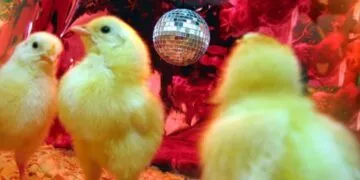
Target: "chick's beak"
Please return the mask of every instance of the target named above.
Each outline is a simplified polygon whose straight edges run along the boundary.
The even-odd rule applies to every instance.
[[[55,62],[57,58],[56,53],[56,48],[57,47],[53,46],[52,47],[47,54],[42,55],[41,58],[43,60],[49,63],[51,63]]]
[[[70,28],[70,31],[74,32],[80,35],[84,35],[86,36],[90,35],[90,33],[86,28],[85,26],[74,26]]]
[[[41,60],[44,62],[52,64],[56,59],[57,58],[53,56],[49,56],[43,55],[42,57],[41,55]]]

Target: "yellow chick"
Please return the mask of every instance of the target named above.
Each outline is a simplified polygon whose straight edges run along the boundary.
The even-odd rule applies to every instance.
[[[60,120],[73,138],[76,153],[86,178],[92,180],[99,179],[101,172],[101,168],[105,168],[120,180],[132,180],[137,179],[140,173],[151,161],[161,143],[163,135],[163,125],[164,115],[161,101],[152,94],[147,85],[147,80],[150,75],[150,57],[147,47],[137,33],[126,23],[112,16],[104,16],[95,19],[82,26],[75,26],[70,29],[80,34],[86,50],[86,55],[80,63],[66,73],[60,83],[59,98],[59,108]]]
[[[331,180],[360,180],[360,153],[359,146],[353,136],[346,128],[316,111],[311,100],[302,96],[302,90],[300,80],[300,69],[295,56],[290,47],[282,44],[270,37],[256,33],[249,33],[234,47],[229,57],[222,79],[213,99],[219,106],[213,116],[213,120],[204,133],[200,148],[204,180],[318,180],[322,179]]]
[[[20,179],[26,179],[24,171],[28,159],[37,149],[41,144],[48,133],[49,127],[56,114],[56,101],[57,81],[55,76],[56,68],[56,61],[63,48],[60,40],[56,37],[50,34],[43,32],[39,32],[31,35],[24,41],[18,44],[8,62],[2,66],[0,72],[0,150],[8,150],[15,151],[15,157],[17,165],[19,169]]]

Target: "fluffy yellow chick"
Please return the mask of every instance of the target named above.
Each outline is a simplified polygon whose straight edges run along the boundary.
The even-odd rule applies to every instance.
[[[61,81],[59,93],[59,108],[60,120],[73,138],[77,156],[87,179],[96,180],[101,174],[101,168],[105,168],[120,180],[135,180],[141,171],[150,163],[162,140],[163,132],[163,108],[159,99],[154,96],[148,88],[147,83],[150,73],[150,58],[147,47],[136,32],[124,22],[112,16],[105,16],[97,18],[82,26],[75,26],[71,30],[80,34],[87,53],[83,60],[66,74]]]
[[[2,66],[0,72],[0,150],[10,150],[15,151],[15,158],[19,169],[20,179],[25,179],[24,170],[26,163],[29,158],[37,149],[41,144],[46,136],[50,125],[56,114],[56,90],[57,81],[55,76],[56,68],[56,60],[62,50],[62,45],[60,40],[56,37],[50,34],[44,32],[40,32],[31,35],[24,41],[15,48],[14,52],[7,63]]]
[[[341,125],[314,110],[313,103],[301,94],[300,69],[296,59],[290,47],[282,44],[272,38],[256,33],[251,33],[246,35],[233,49],[224,72],[221,83],[214,97],[214,101],[219,104],[212,122],[204,134],[200,149],[204,180],[318,180],[322,179],[331,180],[360,180],[360,154],[359,147],[354,137]]]

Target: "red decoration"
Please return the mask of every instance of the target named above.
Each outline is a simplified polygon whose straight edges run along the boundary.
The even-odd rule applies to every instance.
[[[219,68],[220,68],[224,61],[224,58],[227,56],[228,52],[228,48],[216,45],[210,45],[205,55],[200,59],[200,63],[206,66],[213,66]]]
[[[1,41],[0,46],[0,60],[2,60],[0,64],[5,62],[9,57],[13,50],[16,44],[17,44],[26,38],[31,32],[35,17],[38,15],[38,11],[39,7],[38,4],[38,0],[24,0],[22,1],[18,0],[14,3],[16,4],[15,13],[7,19],[1,27],[0,36]]]
[[[344,36],[339,33],[333,33],[328,36],[322,41],[316,45],[303,44],[299,44],[295,46],[295,50],[297,53],[299,58],[304,66],[307,70],[310,80],[309,84],[313,87],[326,86],[339,86],[339,66],[343,59],[342,56],[342,44],[344,41]]]
[[[285,43],[289,43],[291,40],[291,30],[297,21],[297,15],[298,11],[297,7],[301,7],[304,12],[304,0],[301,1],[297,0],[275,0],[277,1],[269,0],[254,0],[250,1],[240,0],[231,0],[232,5],[228,5],[223,8],[220,12],[220,25],[221,37],[225,39],[232,37],[240,37],[244,34],[250,31],[259,31],[265,34],[273,36]]]
[[[358,112],[359,108],[360,107],[358,102],[360,97],[360,89],[358,88],[353,84],[349,84],[344,87],[338,90],[336,93],[332,93],[320,91],[313,94],[312,97],[316,103],[320,111],[331,116],[337,120],[342,121],[348,125],[350,121],[353,116]]]
[[[220,11],[220,16],[219,14],[220,22],[220,27],[221,37],[224,39],[228,39],[226,38],[232,37],[236,38],[241,36],[247,32],[257,30],[255,29],[259,26],[259,22],[258,19],[253,16],[252,11],[252,10],[247,4],[243,3],[239,3],[238,5],[234,6],[226,6],[222,9]]]

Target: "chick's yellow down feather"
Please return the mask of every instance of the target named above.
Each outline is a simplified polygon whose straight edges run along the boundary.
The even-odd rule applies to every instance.
[[[16,47],[14,52],[8,61],[0,69],[0,150],[10,150],[15,151],[16,160],[20,173],[20,178],[24,179],[24,168],[27,160],[42,142],[47,134],[50,125],[56,114],[56,87],[57,83],[55,75],[56,69],[56,60],[62,50],[62,45],[60,40],[56,37],[50,34],[43,32],[39,32],[31,35]]]
[[[297,61],[290,47],[282,44],[270,37],[256,33],[251,33],[246,35],[233,49],[223,73],[222,80],[214,96],[213,102],[220,104],[213,115],[213,120],[204,134],[200,149],[204,180],[217,180],[221,179],[232,180],[317,180],[321,179],[334,180],[359,180],[360,158],[359,146],[351,133],[341,125],[314,110],[313,103],[301,94],[300,71]]]
[[[146,84],[150,70],[150,57],[146,46],[137,33],[128,25],[119,19],[111,16],[106,16],[97,18],[82,26],[75,26],[70,29],[80,34],[87,53],[81,62],[69,71],[61,80],[59,94],[59,112],[61,121],[74,140],[75,149],[82,168],[87,179],[98,179],[101,173],[101,168],[107,169],[119,179],[124,180],[132,180],[137,178],[139,174],[150,162],[161,142],[163,134],[163,110],[161,102],[151,93]]]

